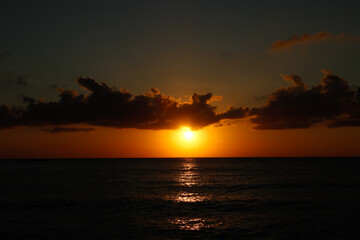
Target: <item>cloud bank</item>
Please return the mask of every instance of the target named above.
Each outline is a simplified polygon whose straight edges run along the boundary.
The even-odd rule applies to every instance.
[[[153,87],[149,93],[135,96],[125,90],[112,88],[106,84],[90,78],[81,77],[76,80],[79,85],[90,93],[88,94],[80,94],[74,90],[58,89],[60,100],[48,102],[27,97],[24,97],[24,105],[16,107],[10,107],[6,105],[0,105],[0,129],[22,126],[32,126],[43,127],[43,130],[51,133],[85,131],[86,132],[94,130],[93,128],[74,128],[65,126],[73,124],[85,124],[91,126],[103,126],[117,128],[129,128],[158,130],[163,129],[176,129],[182,126],[189,126],[193,129],[199,129],[210,125],[221,126],[226,126],[233,120],[248,118],[256,130],[307,128],[320,123],[327,127],[360,126],[360,89],[351,89],[344,79],[325,70],[320,84],[308,87],[301,77],[294,74],[282,75],[283,79],[291,83],[288,87],[278,89],[269,95],[266,104],[261,107],[229,107],[225,112],[217,112],[216,107],[209,104],[215,98],[212,93],[201,94],[193,93],[190,102],[181,102],[161,93]]]
[[[296,45],[307,43],[318,42],[326,40],[334,40],[341,41],[345,40],[360,41],[360,37],[356,37],[348,35],[344,33],[334,34],[327,32],[319,32],[311,36],[310,34],[295,35],[290,38],[286,40],[279,40],[275,41],[269,49],[268,51],[271,52],[276,52],[286,50]]]
[[[34,98],[25,97],[24,102],[25,106],[19,107],[10,107],[6,105],[0,105],[0,128],[8,128],[18,126],[61,126],[80,123],[95,126],[104,126],[118,128],[126,128],[149,129],[155,130],[164,129],[176,129],[182,126],[189,126],[193,129],[198,129],[215,123],[219,123],[223,118],[240,118],[244,117],[249,113],[249,109],[243,108],[231,108],[227,111],[223,113],[216,113],[216,108],[208,103],[214,98],[211,93],[203,94],[194,93],[191,98],[191,103],[180,102],[169,96],[163,95],[157,89],[153,88],[150,92],[143,95],[134,96],[130,93],[124,90],[112,88],[102,82],[98,82],[93,79],[80,77],[76,81],[81,87],[90,92],[90,94],[80,94],[73,90],[68,90],[58,89],[60,100],[47,102],[41,100],[37,102]],[[67,132],[79,130],[75,128],[68,129],[60,128],[55,128],[47,131],[52,132]],[[78,131],[84,131],[82,128]]]
[[[270,95],[265,106],[260,108],[253,108],[251,113],[254,117],[250,121],[255,124],[255,129],[283,129],[308,128],[317,123],[323,123],[328,127],[353,126],[360,126],[360,88],[356,90],[351,89],[346,81],[339,76],[335,75],[328,71],[323,70],[323,76],[320,83],[309,88],[299,76],[292,74],[286,75],[282,75],[283,79],[293,84],[289,87],[277,89]]]

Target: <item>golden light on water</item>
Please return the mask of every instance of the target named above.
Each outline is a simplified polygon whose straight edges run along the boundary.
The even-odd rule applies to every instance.
[[[197,188],[204,185],[204,180],[199,173],[198,169],[199,167],[195,159],[189,158],[182,161],[182,165],[180,169],[178,181],[181,186],[183,186],[183,189],[172,196],[172,200],[181,203],[190,205],[210,200],[212,196],[204,193]],[[175,219],[169,219],[168,221],[172,224],[176,225],[179,229],[184,230],[188,230],[193,231],[200,230],[208,228],[219,227],[223,222],[215,222],[210,219],[200,216],[196,217],[182,216]]]
[[[181,192],[176,196],[175,201],[180,202],[186,202],[190,203],[201,202],[207,199],[206,198],[206,197],[199,194],[200,193],[192,192]]]
[[[200,230],[208,228],[215,228],[220,226],[224,223],[220,222],[215,222],[207,220],[203,218],[176,218],[178,219],[170,220],[169,222],[176,225],[182,230]]]
[[[192,161],[185,160],[183,163],[183,168],[181,172],[180,171],[179,182],[181,185],[189,187],[194,186],[199,184],[199,177],[196,171],[193,171],[196,169],[192,169],[196,167],[195,163],[191,162]]]
[[[202,185],[201,180],[198,174],[196,167],[196,162],[192,159],[185,159],[183,163],[182,164],[182,168],[180,172],[179,179],[179,183],[183,186],[187,187],[190,190],[194,186],[198,186]],[[202,196],[200,193],[192,191],[182,191],[175,196],[174,200],[178,202],[186,202],[191,203],[204,201],[210,197]]]

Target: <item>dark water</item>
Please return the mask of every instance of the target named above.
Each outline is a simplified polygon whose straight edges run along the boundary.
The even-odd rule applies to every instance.
[[[34,160],[0,160],[0,239],[191,239],[195,238],[228,239],[360,239],[360,158],[269,158],[247,159],[100,159]]]

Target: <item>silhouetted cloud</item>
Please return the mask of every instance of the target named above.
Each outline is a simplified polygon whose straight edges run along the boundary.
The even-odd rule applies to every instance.
[[[261,99],[261,101],[266,100],[268,99],[269,95],[265,94],[267,95],[256,96],[255,95],[254,100],[260,101]]]
[[[153,88],[147,93],[135,96],[125,90],[113,88],[102,82],[98,82],[93,79],[81,77],[76,80],[79,85],[90,93],[88,94],[80,94],[74,90],[57,89],[60,99],[56,101],[49,101],[37,100],[24,96],[24,104],[18,107],[0,106],[0,128],[9,128],[17,126],[32,126],[45,127],[44,131],[55,133],[61,132],[92,131],[94,128],[83,128],[63,127],[72,124],[82,124],[94,126],[102,126],[118,128],[130,128],[158,130],[163,129],[176,129],[182,126],[188,126],[194,129],[199,129],[209,125],[222,126],[228,126],[233,120],[249,118],[255,129],[281,129],[308,128],[315,124],[320,123],[327,127],[354,126],[360,126],[360,89],[355,90],[349,87],[348,83],[339,76],[335,75],[323,69],[323,76],[320,83],[309,88],[301,78],[294,74],[282,75],[283,79],[291,83],[288,87],[279,88],[269,95],[265,106],[252,108],[248,107],[229,107],[226,111],[218,113],[215,106],[210,105],[211,101],[220,99],[211,93],[202,94],[194,93],[191,97],[190,102],[180,102],[171,97],[160,93],[158,89]]]
[[[62,84],[54,83],[55,84],[51,84],[49,87],[53,89],[64,88],[68,87],[67,86],[66,84]]]
[[[2,51],[4,52],[0,52],[0,61],[3,57],[7,57],[10,56],[14,54],[14,52],[10,51]]]
[[[287,49],[288,49],[296,45],[304,43],[317,42],[325,40],[347,40],[360,41],[360,37],[356,37],[348,35],[344,33],[334,34],[327,32],[319,32],[311,36],[310,34],[295,35],[290,38],[286,40],[278,40],[273,43],[269,50],[269,52],[281,51]]]
[[[0,129],[9,128],[16,126],[20,124],[20,117],[18,113],[18,110],[14,108],[10,108],[9,106],[5,105],[0,105]]]
[[[26,79],[29,77],[25,76],[18,76],[12,80],[14,80],[14,83],[18,84],[16,85],[28,86],[29,84],[28,80]]]
[[[191,102],[179,102],[172,97],[161,94],[159,90],[152,88],[150,92],[143,95],[134,96],[130,93],[124,90],[112,88],[102,82],[98,82],[93,79],[80,77],[76,81],[81,87],[90,92],[89,96],[85,94],[80,94],[73,90],[68,90],[58,89],[60,99],[57,101],[51,101],[47,102],[27,97],[23,99],[25,107],[17,107],[13,108],[3,105],[2,113],[3,119],[2,128],[21,125],[26,126],[60,126],[80,123],[97,126],[103,126],[119,128],[158,129],[174,129],[184,126],[189,126],[194,129],[198,129],[219,122],[225,118],[239,118],[245,116],[245,111],[241,108],[231,108],[227,111],[223,113],[215,113],[216,108],[208,103],[213,100],[218,100],[219,96],[213,96],[211,93],[203,94],[194,93],[191,98]],[[53,132],[67,129],[61,128],[54,128],[54,130],[46,130]]]
[[[229,121],[223,121],[219,123],[216,123],[215,122],[214,127],[225,127],[232,126],[232,123]]]
[[[28,76],[15,76],[12,74],[9,76],[8,76],[1,78],[1,81],[3,85],[13,86],[13,85],[25,87],[30,86],[30,84],[28,80]]]
[[[42,129],[42,131],[43,131],[51,133],[58,133],[75,132],[88,132],[96,130],[93,128],[78,128],[62,127],[52,127],[54,128],[50,128]]]
[[[231,106],[223,113],[222,113],[218,115],[222,118],[220,119],[238,119],[250,116],[250,109],[246,107],[243,107],[235,108]]]
[[[328,71],[323,70],[324,75],[321,80],[321,84],[315,85],[309,89],[304,82],[299,76],[292,74],[286,75],[282,75],[283,79],[294,84],[285,88],[280,88],[273,92],[268,98],[266,106],[259,108],[252,108],[251,113],[252,117],[251,122],[255,124],[255,129],[280,129],[307,128],[317,123],[323,123],[328,127],[351,126],[359,126],[360,117],[359,90],[356,91],[351,89],[346,81],[340,77]]]

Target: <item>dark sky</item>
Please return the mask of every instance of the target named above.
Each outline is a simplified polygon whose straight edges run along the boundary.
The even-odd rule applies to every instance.
[[[342,75],[353,84],[359,83],[358,55],[360,51],[359,44],[331,42],[271,55],[267,51],[274,41],[287,39],[296,34],[315,34],[321,31],[326,31],[335,34],[344,32],[352,36],[360,36],[358,11],[360,3],[355,1],[242,1],[46,1],[7,1],[1,5],[0,22],[2,32],[0,42],[0,51],[14,53],[0,58],[0,72],[2,81],[0,102],[12,104],[16,100],[17,96],[23,94],[49,99],[56,98],[56,93],[48,89],[52,86],[76,88],[75,78],[79,76],[90,76],[100,81],[138,93],[142,93],[153,87],[176,97],[183,97],[195,91],[205,92],[209,91],[224,96],[223,105],[232,104],[262,104],[253,100],[255,96],[267,94],[283,83],[279,74],[296,73],[303,76],[307,82],[318,82],[319,70],[325,68]],[[26,84],[9,84],[4,92],[6,79],[19,77],[26,78]]]

